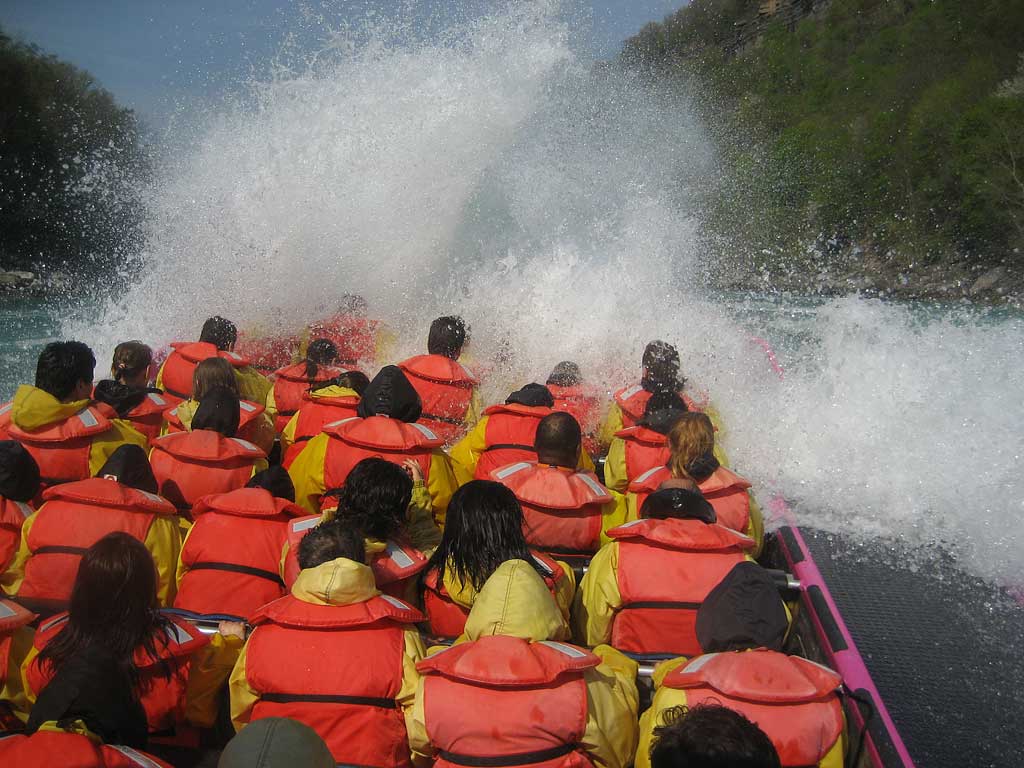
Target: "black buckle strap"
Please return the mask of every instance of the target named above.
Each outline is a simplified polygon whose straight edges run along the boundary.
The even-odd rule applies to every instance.
[[[397,709],[397,702],[393,699],[333,694],[314,694],[262,693],[259,698],[264,702],[279,703],[332,703],[374,707],[386,709]]]
[[[58,554],[82,556],[86,553],[87,549],[83,547],[65,546],[51,545],[53,546],[43,546],[38,548],[32,552],[33,555],[52,554]]]
[[[565,756],[579,749],[579,745],[575,743],[570,743],[547,749],[531,752],[491,757],[459,754],[441,750],[438,755],[447,762],[472,768],[502,768],[508,766],[526,765],[544,762]]]
[[[237,564],[217,562],[204,562],[196,562],[188,566],[188,570],[218,570],[247,575],[264,579],[274,582],[283,587],[284,583],[279,574],[273,571],[247,566]]]

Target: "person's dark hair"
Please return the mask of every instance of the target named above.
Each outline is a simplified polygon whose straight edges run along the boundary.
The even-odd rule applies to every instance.
[[[113,353],[111,369],[115,381],[123,382],[140,374],[152,364],[152,349],[143,342],[136,340],[119,343]]]
[[[401,369],[393,364],[382,368],[365,389],[361,396],[356,413],[363,418],[376,415],[382,415],[408,423],[417,422],[422,412],[422,405],[419,395]]]
[[[192,399],[198,402],[202,401],[208,392],[218,387],[230,390],[240,397],[241,395],[234,367],[225,359],[221,357],[210,357],[199,362],[193,371],[192,384]]]
[[[207,392],[196,410],[191,423],[191,430],[209,430],[217,432],[227,437],[234,437],[238,431],[240,420],[239,396],[226,388],[216,387]]]
[[[680,376],[680,359],[679,354],[675,347],[663,341],[655,340],[648,344],[643,354],[642,362],[644,373],[641,384],[644,389],[653,393],[662,392],[678,392],[682,390],[686,380]]]
[[[687,405],[677,391],[655,393],[648,399],[640,425],[666,436],[678,420],[680,416],[688,411]]]
[[[120,484],[139,490],[154,494],[158,493],[158,484],[150,464],[146,451],[138,445],[130,444],[123,444],[114,451],[96,474],[97,477],[113,476]]]
[[[651,752],[651,768],[782,768],[775,748],[768,736],[755,724],[739,713],[719,705],[705,704],[690,708],[676,707],[665,712],[665,725],[655,729],[655,739]]]
[[[249,488],[262,488],[269,491],[275,497],[295,502],[295,491],[293,482],[287,471],[279,465],[275,465],[259,472],[252,476],[245,486]]]
[[[0,441],[0,497],[17,502],[27,502],[34,498],[39,491],[40,483],[40,470],[34,458],[20,443],[10,440]]]
[[[350,389],[362,396],[370,382],[369,377],[364,373],[357,370],[343,372],[333,382],[338,386]]]
[[[320,338],[311,342],[307,349],[305,364],[305,378],[312,381],[317,376],[320,366],[331,366],[338,360],[338,351],[333,342],[327,339]]]
[[[777,651],[782,650],[789,624],[785,608],[777,586],[767,571],[755,562],[739,562],[706,597],[697,612],[695,628],[698,641],[704,653],[739,651],[762,647]]]
[[[125,417],[136,407],[144,401],[149,391],[160,392],[160,390],[141,389],[110,379],[104,379],[95,384],[93,394],[93,400],[107,404],[114,408],[119,417]]]
[[[46,345],[38,357],[35,379],[35,386],[51,395],[58,400],[64,401],[71,396],[77,386],[82,382],[92,384],[96,361],[93,352],[86,344],[76,341],[52,342]]]
[[[413,481],[405,470],[398,465],[380,458],[373,457],[362,460],[351,470],[340,493],[336,519],[342,520],[350,527],[361,532],[363,536],[384,540],[392,539],[403,529],[412,493]]]
[[[158,643],[165,647],[168,642],[167,622],[158,611],[156,566],[150,553],[142,543],[127,533],[117,532],[104,536],[86,551],[81,559],[69,603],[69,615],[66,625],[39,654],[40,663],[48,664],[55,674],[70,660],[92,648],[102,648],[109,651],[128,675],[137,690],[139,684],[139,673],[134,661],[136,649],[143,648],[152,659],[159,658]],[[161,662],[162,672],[169,678],[173,671],[169,663]]]
[[[213,344],[218,350],[227,351],[233,347],[237,340],[237,328],[234,323],[220,316],[215,316],[206,320],[202,328],[199,341]]]
[[[580,425],[572,414],[559,411],[546,416],[540,421],[535,435],[534,446],[540,463],[567,467],[571,468],[576,466],[582,438]]]
[[[699,491],[693,491],[680,488],[663,488],[652,493],[645,499],[640,511],[640,517],[651,519],[696,519],[709,524],[717,522],[717,516],[712,506]]]
[[[544,407],[551,408],[554,404],[554,399],[550,391],[546,386],[536,383],[530,383],[511,393],[506,399],[505,404],[517,404],[534,407]]]
[[[339,558],[345,558],[361,563],[365,563],[365,543],[361,533],[335,519],[321,524],[311,530],[300,542],[297,553],[300,568],[305,569],[313,568]]]
[[[443,576],[447,568],[463,583],[479,591],[486,581],[503,562],[512,559],[526,560],[543,576],[548,575],[533,558],[523,531],[524,522],[522,508],[512,491],[500,483],[484,480],[473,480],[457,490],[450,501],[441,541],[431,558],[424,573],[436,570]]]
[[[582,383],[582,375],[579,366],[575,362],[569,361],[562,361],[555,366],[548,378],[546,382],[549,385],[554,385],[564,387],[577,386]]]
[[[431,323],[428,338],[428,353],[442,355],[451,359],[458,359],[467,338],[467,328],[461,317],[455,316],[444,316],[436,319]]]

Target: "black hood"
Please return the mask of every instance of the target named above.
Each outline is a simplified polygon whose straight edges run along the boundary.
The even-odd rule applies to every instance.
[[[664,488],[656,491],[648,496],[641,507],[640,516],[644,518],[663,519],[696,519],[708,524],[717,522],[717,516],[712,506],[699,491],[693,491],[681,488]]]
[[[684,400],[678,393],[674,392],[660,392],[652,394],[647,403],[639,424],[663,435],[667,435],[682,414],[686,413],[688,409]]]
[[[145,450],[135,444],[123,444],[116,449],[96,474],[97,478],[112,474],[122,485],[154,494],[158,492],[158,485],[147,456]]]
[[[422,407],[420,397],[403,372],[396,366],[391,365],[383,367],[367,386],[361,397],[356,413],[363,418],[376,415],[386,416],[409,423],[417,421],[422,413]]]
[[[17,441],[0,441],[0,497],[19,502],[26,502],[32,499],[39,491],[40,479],[40,472],[37,463],[28,451]]]
[[[697,482],[701,482],[712,475],[721,465],[713,453],[708,453],[693,460],[687,464],[685,468],[687,473]]]
[[[554,404],[553,396],[546,386],[535,383],[530,383],[509,395],[506,399],[505,404],[516,404],[534,407],[546,407],[551,408]]]
[[[95,400],[109,405],[115,409],[119,416],[123,417],[136,407],[143,402],[148,393],[161,393],[160,389],[146,388],[135,388],[114,380],[106,379],[96,384],[93,396]]]
[[[291,502],[295,502],[295,491],[293,482],[287,471],[281,465],[274,465],[253,475],[245,486],[251,488],[261,488],[269,491],[274,497],[285,499]]]
[[[763,647],[781,651],[788,624],[786,613],[776,585],[768,573],[754,562],[744,562],[736,565],[722,581],[708,594],[698,611],[696,619],[696,634],[701,647],[706,653],[741,650]]]

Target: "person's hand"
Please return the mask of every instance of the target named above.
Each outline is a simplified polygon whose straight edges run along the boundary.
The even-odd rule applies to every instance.
[[[221,621],[218,625],[218,631],[222,636],[229,637],[235,637],[241,640],[245,641],[245,625],[243,622]]]
[[[415,484],[422,484],[424,480],[424,476],[420,465],[414,459],[406,459],[403,463],[403,467],[410,476]]]

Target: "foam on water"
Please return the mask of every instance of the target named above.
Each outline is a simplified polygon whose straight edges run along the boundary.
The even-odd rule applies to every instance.
[[[203,317],[219,313],[246,325],[289,328],[322,312],[343,292],[358,292],[401,333],[399,355],[420,351],[431,317],[457,311],[473,325],[472,355],[485,360],[503,346],[512,352],[505,375],[494,377],[488,395],[544,376],[560,359],[575,359],[607,389],[635,379],[643,343],[658,336],[677,343],[694,387],[711,393],[729,425],[725,439],[736,466],[762,489],[782,491],[816,525],[868,535],[893,535],[922,548],[944,545],[976,572],[1007,583],[1024,583],[1021,460],[1024,425],[1021,321],[919,315],[908,308],[852,298],[815,306],[785,307],[767,324],[707,296],[699,278],[710,266],[698,239],[702,189],[716,169],[712,150],[686,102],[598,68],[574,54],[557,3],[538,2],[457,26],[438,38],[400,41],[371,33],[355,45],[336,38],[310,69],[252,87],[252,102],[209,119],[188,150],[167,163],[150,196],[144,276],[125,296],[105,308],[103,324],[68,328],[106,351],[123,338],[194,338]],[[754,331],[776,344],[788,376],[780,382],[750,338]]]

